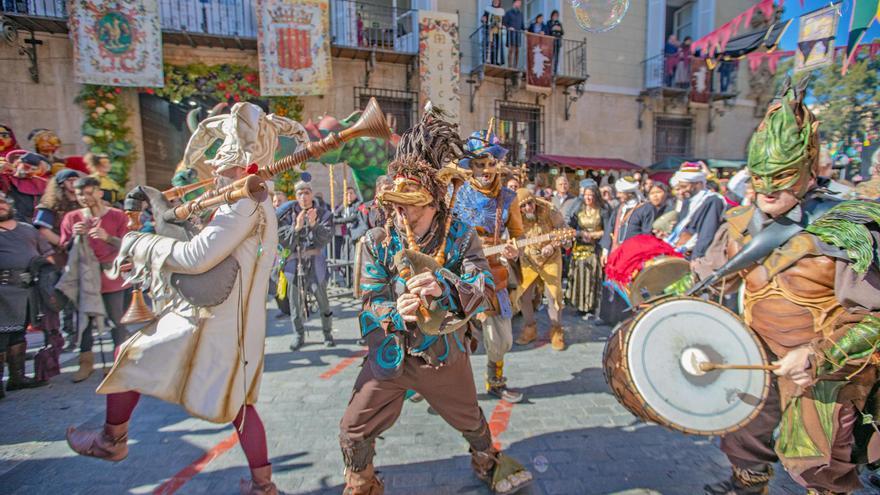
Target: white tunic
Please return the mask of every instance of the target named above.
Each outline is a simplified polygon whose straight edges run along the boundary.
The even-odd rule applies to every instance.
[[[162,266],[163,277],[170,272],[197,274],[209,270],[231,254],[240,264],[239,276],[228,298],[220,305],[209,308],[195,308],[182,300],[164,309],[160,318],[137,333],[124,343],[112,370],[98,388],[98,392],[104,394],[133,390],[181,405],[190,415],[218,423],[231,422],[244,404],[254,404],[257,399],[263,364],[266,321],[265,302],[277,238],[277,224],[275,214],[269,199],[259,205],[245,198],[234,205],[219,208],[212,221],[192,240],[185,242],[151,236],[141,237],[159,241],[153,245],[138,241],[130,253],[135,260],[145,260],[155,268]]]

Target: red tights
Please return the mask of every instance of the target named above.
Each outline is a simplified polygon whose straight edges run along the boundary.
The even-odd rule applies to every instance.
[[[255,408],[251,405],[246,405],[241,408],[233,423],[239,435],[239,442],[246,456],[250,468],[257,468],[269,465],[265,431],[264,426]],[[139,401],[140,393],[133,391],[108,394],[106,401],[107,406],[106,413],[106,423],[113,425],[118,425],[129,421],[133,411]]]

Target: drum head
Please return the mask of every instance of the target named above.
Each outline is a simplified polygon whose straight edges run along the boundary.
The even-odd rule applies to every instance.
[[[766,364],[766,356],[758,339],[737,316],[719,305],[692,298],[676,298],[661,302],[642,313],[635,322],[628,338],[626,359],[629,365],[633,384],[647,405],[672,428],[687,433],[703,435],[719,435],[737,430],[750,421],[760,410],[769,390],[769,373],[761,370],[715,370],[698,377],[682,367],[681,357],[687,349],[698,349],[714,363],[739,364]]]
[[[689,262],[682,258],[667,256],[661,256],[648,262],[633,280],[629,288],[630,300],[633,306],[637,306],[648,300],[661,295],[666,288],[686,275],[691,271]]]

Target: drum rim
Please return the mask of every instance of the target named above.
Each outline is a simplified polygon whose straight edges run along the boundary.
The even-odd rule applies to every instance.
[[[769,396],[771,375],[769,371],[764,371],[764,385],[763,385],[760,405],[753,410],[748,416],[733,426],[724,429],[712,430],[699,430],[683,426],[673,422],[659,414],[657,410],[648,404],[640,390],[635,385],[629,367],[627,357],[632,332],[628,332],[626,336],[621,343],[621,362],[626,370],[626,380],[630,388],[639,398],[645,410],[653,417],[663,420],[662,426],[687,434],[703,436],[712,436],[729,434],[739,430],[751,422],[763,409]],[[658,306],[671,302],[685,300],[711,304],[722,309],[742,322],[751,338],[755,341],[764,363],[768,362],[767,354],[763,343],[755,332],[745,323],[741,317],[729,309],[716,302],[695,297],[683,296],[676,296],[660,300],[641,311],[631,321],[630,328],[634,327],[649,311]],[[619,333],[621,323],[614,331]]]

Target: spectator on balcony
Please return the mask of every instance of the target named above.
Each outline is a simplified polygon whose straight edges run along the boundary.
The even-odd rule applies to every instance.
[[[675,71],[675,85],[681,88],[685,88],[689,87],[691,78],[691,70],[690,66],[691,62],[691,49],[692,37],[686,36],[681,45]]]
[[[485,63],[489,58],[489,15],[485,10],[480,19],[480,27],[479,36],[481,48],[481,63]]]
[[[546,29],[547,25],[544,21],[544,17],[543,14],[538,14],[535,18],[533,22],[529,24],[528,31],[529,33],[540,34],[546,34]]]
[[[727,93],[730,88],[731,79],[733,74],[736,72],[738,65],[737,61],[730,61],[726,60],[721,63],[719,68],[720,86],[721,93]]]
[[[545,34],[554,37],[553,66],[553,70],[554,76],[558,71],[558,65],[561,51],[562,39],[564,33],[562,24],[559,19],[559,10],[553,10],[550,16],[550,20],[546,25],[546,29]]]
[[[518,67],[519,55],[519,49],[522,43],[522,33],[525,29],[524,20],[524,15],[521,9],[522,0],[514,0],[512,8],[504,14],[503,24],[507,31],[508,61],[510,67],[514,68]]]
[[[503,21],[505,17],[505,12],[501,5],[501,0],[493,0],[491,5],[484,13],[488,18],[487,22],[490,57],[489,60],[491,65],[504,65],[504,53],[502,47],[502,33]]]
[[[664,65],[664,78],[665,86],[672,86],[674,78],[676,66],[679,59],[680,43],[675,33],[670,34],[665,45],[663,61]]]

